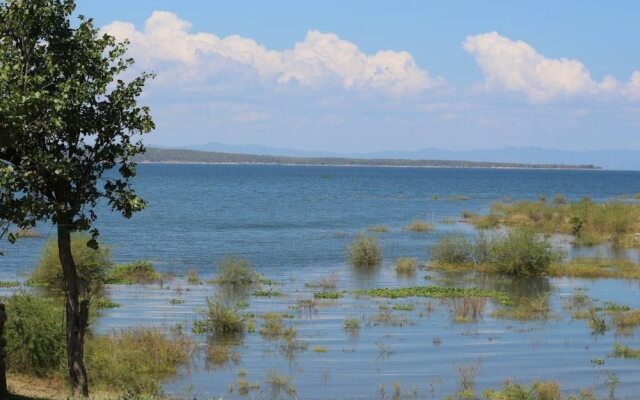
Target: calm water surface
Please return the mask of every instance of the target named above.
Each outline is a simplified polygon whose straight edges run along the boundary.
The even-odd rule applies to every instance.
[[[425,270],[412,277],[397,277],[393,265],[396,257],[409,256],[428,259],[428,247],[452,230],[472,234],[474,229],[457,221],[462,211],[485,212],[492,202],[511,199],[536,199],[541,195],[563,194],[572,200],[588,196],[596,200],[606,200],[640,192],[639,172],[506,170],[204,165],[140,165],[135,188],[149,201],[149,208],[129,221],[103,211],[99,225],[103,242],[111,245],[117,262],[152,259],[159,270],[180,273],[195,267],[204,280],[215,275],[215,263],[227,254],[248,258],[259,272],[279,283],[277,289],[288,294],[281,298],[249,298],[249,311],[259,314],[274,311],[294,313],[295,318],[287,323],[297,328],[299,339],[308,342],[309,350],[285,358],[279,342],[263,340],[259,334],[249,334],[237,349],[241,362],[216,368],[197,354],[192,367],[166,386],[166,392],[238,398],[237,391],[229,392],[241,369],[247,371],[248,379],[264,386],[249,398],[269,397],[263,382],[271,369],[291,377],[301,399],[368,399],[378,397],[379,385],[384,384],[389,397],[393,382],[400,382],[405,392],[417,391],[417,397],[438,399],[457,390],[456,365],[477,365],[477,388],[496,387],[506,378],[529,382],[535,379],[558,379],[569,392],[586,386],[605,394],[607,372],[615,372],[620,380],[618,398],[634,398],[640,385],[640,365],[637,361],[609,358],[614,341],[640,347],[635,336],[591,335],[585,321],[572,321],[562,305],[577,287],[600,302],[610,300],[640,308],[637,282],[610,280],[551,279],[534,285],[549,295],[557,318],[540,322],[521,322],[493,319],[490,314],[498,306],[490,302],[481,321],[467,324],[453,323],[447,302],[425,299],[368,299],[350,295],[337,301],[326,301],[315,314],[290,310],[297,300],[311,298],[314,290],[304,285],[335,274],[340,290],[380,286],[391,287],[440,284],[439,275],[428,272],[436,279],[424,280]],[[207,285],[189,285],[179,278],[163,286],[113,286],[108,289],[112,299],[122,307],[105,311],[94,327],[100,332],[140,325],[172,326],[179,322],[188,330],[208,297],[218,289]],[[357,233],[379,224],[389,225],[390,233],[377,234],[384,256],[384,266],[364,274],[345,264],[345,249]],[[40,227],[44,237],[21,240],[16,246],[2,244],[8,254],[1,259],[0,279],[7,280],[23,279],[34,267],[49,229]],[[413,312],[392,311],[399,318],[407,319],[402,327],[383,327],[372,320],[382,304],[411,303],[417,307]],[[404,231],[411,219],[428,219],[437,229],[425,235]],[[459,277],[448,283],[514,290],[503,282],[468,280]],[[349,315],[362,319],[362,328],[356,338],[343,332],[343,319]],[[611,254],[608,248],[570,250],[569,255]],[[637,251],[616,254],[638,260]],[[183,298],[184,304],[169,305],[170,298]],[[605,358],[604,366],[591,363],[594,358]],[[327,353],[313,352],[315,346],[327,347]],[[197,336],[205,350],[208,338]],[[431,313],[424,311],[427,303],[434,309]]]

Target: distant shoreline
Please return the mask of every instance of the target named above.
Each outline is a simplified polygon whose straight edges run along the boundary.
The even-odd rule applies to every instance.
[[[182,150],[149,148],[144,155],[136,157],[136,161],[141,164],[194,165],[270,165],[324,167],[370,167],[393,168],[434,168],[501,169],[511,170],[515,169],[530,170],[603,170],[599,166],[587,165],[541,164],[484,162],[453,160],[421,160],[399,159],[365,159],[343,158],[303,157],[287,157],[198,151],[192,150]]]

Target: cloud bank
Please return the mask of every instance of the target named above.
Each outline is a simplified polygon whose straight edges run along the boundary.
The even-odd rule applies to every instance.
[[[297,84],[309,88],[335,84],[347,89],[372,90],[394,95],[415,94],[443,85],[444,79],[432,76],[417,65],[411,54],[405,51],[382,50],[372,54],[365,54],[355,44],[340,38],[335,33],[324,33],[312,30],[308,31],[304,41],[296,43],[290,50],[270,50],[252,39],[234,35],[222,38],[210,33],[190,33],[191,24],[170,12],[156,11],[147,19],[143,32],[130,23],[117,21],[103,27],[103,31],[121,40],[129,39],[131,55],[144,67],[171,66],[181,80],[203,80],[212,75],[224,75],[238,70],[255,74],[262,83],[278,85]]]

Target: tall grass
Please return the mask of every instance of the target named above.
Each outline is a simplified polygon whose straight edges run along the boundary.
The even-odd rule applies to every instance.
[[[133,328],[105,335],[90,337],[86,344],[86,361],[89,378],[96,388],[123,393],[144,394],[157,394],[161,389],[161,383],[175,374],[180,366],[185,365],[189,362],[195,344],[179,332],[166,333],[159,329],[141,328]]]
[[[259,283],[263,280],[262,276],[251,267],[249,261],[244,259],[233,257],[226,257],[218,263],[218,275],[213,281],[214,283],[238,286],[251,286]]]
[[[106,274],[106,282],[112,284],[147,284],[161,281],[163,277],[159,272],[155,271],[152,262],[145,260],[140,260],[129,263],[118,265],[108,270]]]
[[[242,317],[237,308],[228,304],[219,297],[207,298],[207,307],[204,312],[204,319],[201,325],[202,329],[207,333],[222,336],[235,336],[242,335],[245,331],[245,325]]]
[[[433,230],[433,226],[427,222],[423,220],[414,220],[407,226],[407,230],[412,232],[423,233],[429,232]]]
[[[348,253],[351,264],[358,267],[372,267],[380,264],[382,260],[382,254],[376,239],[370,236],[359,235],[349,248]]]
[[[604,203],[597,203],[588,199],[572,202],[568,202],[561,197],[557,197],[552,204],[541,202],[524,201],[513,203],[495,203],[488,214],[471,218],[471,222],[478,228],[494,228],[502,225],[512,227],[529,227],[538,232],[551,233],[571,234],[575,236],[578,244],[590,244],[608,241],[617,246],[630,247],[640,247],[640,241],[633,235],[640,230],[640,205],[636,202],[627,202],[615,201]]]
[[[553,262],[560,259],[560,253],[553,248],[549,240],[536,234],[533,230],[526,228],[511,229],[505,234],[497,234],[491,237],[480,235],[473,242],[461,235],[444,236],[432,249],[433,268],[452,270],[478,269],[484,272],[491,272],[518,276],[541,275],[548,273]]]

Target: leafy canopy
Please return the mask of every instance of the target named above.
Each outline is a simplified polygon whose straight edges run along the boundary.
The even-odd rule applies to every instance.
[[[47,221],[66,226],[73,231],[91,231],[92,235],[89,245],[96,248],[98,231],[92,226],[97,217],[95,209],[101,199],[113,209],[128,218],[135,212],[144,208],[146,202],[136,195],[129,182],[136,172],[132,157],[145,151],[140,136],[155,128],[148,108],[136,104],[145,83],[152,75],[144,73],[126,82],[121,78],[134,61],[125,57],[127,43],[117,43],[113,37],[100,33],[91,20],[80,16],[75,27],[70,22],[75,6],[74,0],[13,0],[0,3],[0,220],[3,224],[0,237],[8,232],[8,226],[12,224],[24,229],[35,226],[37,221]],[[9,232],[8,237],[12,243],[16,237]]]

